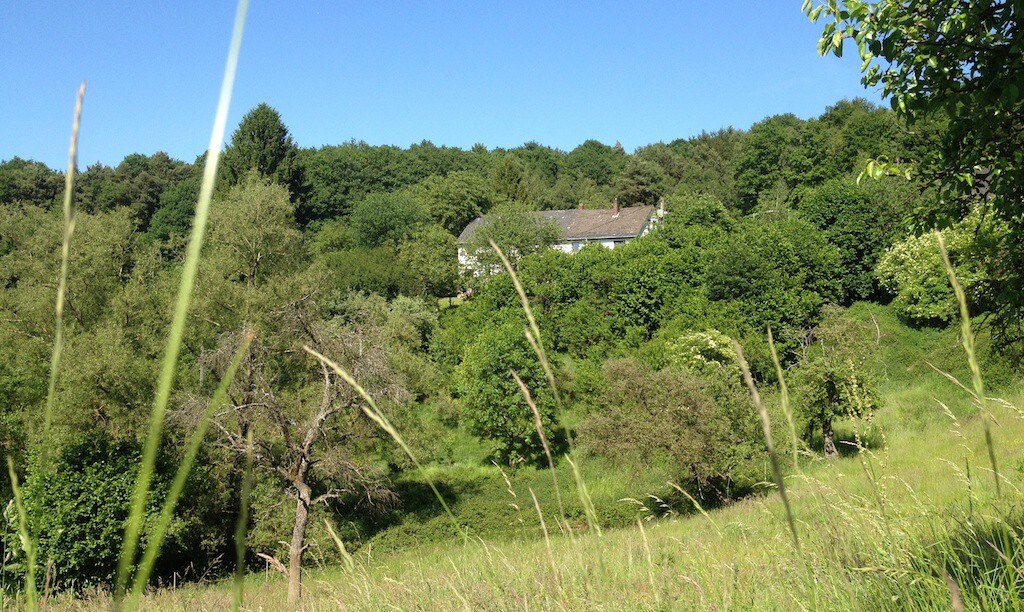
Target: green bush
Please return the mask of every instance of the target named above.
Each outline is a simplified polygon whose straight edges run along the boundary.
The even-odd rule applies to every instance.
[[[912,236],[896,243],[881,259],[875,271],[881,285],[896,296],[892,303],[900,315],[917,324],[944,324],[955,320],[959,315],[958,306],[942,262],[937,239],[933,232],[918,236]],[[974,254],[975,230],[980,220],[976,212],[966,220],[943,232],[947,250],[959,281],[970,298],[974,297],[975,290],[985,278],[983,263]]]
[[[54,571],[50,584],[57,589],[90,587],[103,584],[111,585],[116,568],[140,456],[138,448],[132,444],[112,442],[105,439],[88,439],[66,448],[54,462],[50,470],[31,471],[26,479],[23,494],[31,532],[37,543],[37,576],[41,576],[48,565]],[[7,548],[15,550],[16,573],[22,577],[26,569],[18,537],[17,514],[8,508],[5,536]],[[159,478],[152,498],[161,501],[167,486]],[[148,514],[152,518],[159,509],[151,502]],[[181,541],[169,543],[172,548]]]
[[[496,455],[507,464],[514,464],[522,460],[536,460],[541,456],[542,450],[534,422],[534,416],[509,370],[515,370],[532,394],[549,437],[554,411],[553,402],[547,390],[547,381],[540,365],[524,334],[524,323],[521,318],[512,318],[480,334],[474,342],[467,347],[463,360],[455,372],[456,386],[460,398],[462,415],[471,432],[496,444]]]
[[[695,495],[712,502],[733,497],[753,486],[763,453],[757,433],[756,415],[747,396],[739,386],[739,369],[732,366],[730,376],[719,375],[716,379],[704,378],[681,368],[670,367],[656,370],[634,359],[620,359],[607,362],[604,368],[605,388],[599,399],[599,407],[579,427],[578,438],[581,449],[591,454],[630,463],[638,467],[654,464],[675,466],[677,483],[693,490]]]

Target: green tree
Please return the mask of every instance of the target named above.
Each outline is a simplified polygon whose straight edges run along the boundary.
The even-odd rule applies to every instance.
[[[916,324],[947,324],[959,318],[959,307],[949,282],[934,233],[911,236],[893,245],[881,258],[875,271],[881,286],[895,296],[892,305],[901,316]],[[985,271],[984,250],[979,243],[978,233],[997,236],[1002,232],[1001,228],[990,223],[982,226],[979,211],[953,226],[942,230],[948,252],[959,282],[964,287],[972,308],[982,305]]]
[[[841,296],[841,268],[839,251],[812,224],[798,218],[784,217],[774,220],[761,217],[746,219],[724,240],[717,244],[708,264],[706,283],[707,296],[716,301],[737,301],[748,323],[755,329],[764,331],[770,326],[782,340],[786,348],[793,348],[801,331],[814,327],[825,304],[838,302]]]
[[[302,184],[301,169],[297,160],[298,149],[277,111],[265,103],[261,103],[247,113],[242,119],[223,155],[220,171],[229,186],[240,183],[252,171],[286,187],[294,200],[301,195]]]
[[[1024,252],[1018,247],[1024,239],[1024,175],[1019,158],[1024,147],[1024,71],[1021,67],[1024,56],[1017,35],[1022,15],[1021,6],[1017,2],[995,1],[922,0],[913,3],[910,11],[905,2],[850,0],[817,5],[809,0],[803,6],[812,21],[825,20],[818,51],[842,56],[847,39],[852,42],[862,63],[863,82],[866,87],[880,87],[899,117],[914,129],[936,120],[946,123],[934,144],[899,162],[897,169],[917,176],[922,183],[937,186],[934,200],[918,214],[922,227],[947,227],[969,214],[977,200],[1007,224],[1007,230],[992,247],[999,257],[989,257],[988,279],[994,299],[993,322],[998,340],[1007,348],[1024,337]],[[885,163],[873,166],[873,175],[893,167]]]
[[[666,191],[667,177],[660,166],[652,162],[634,156],[629,159],[620,175],[616,177],[613,186],[613,191],[619,199],[622,206],[656,205],[660,197],[664,195]]]
[[[399,192],[387,193],[374,193],[367,196],[354,207],[349,218],[349,224],[355,230],[362,245],[370,247],[378,246],[388,242],[396,243],[412,235],[425,225],[429,219],[429,212],[423,202],[412,191],[404,190]]]
[[[0,162],[0,204],[27,203],[47,207],[53,204],[62,193],[63,181],[60,174],[52,170],[42,163],[15,157],[9,160]]]
[[[802,217],[815,225],[839,251],[841,259],[844,302],[867,298],[875,292],[874,269],[881,256],[891,243],[899,221],[896,215],[896,208],[888,201],[873,200],[867,191],[851,181],[832,179],[815,188],[810,189],[798,197],[796,207]]]
[[[874,328],[871,324],[844,315],[844,311],[836,306],[824,310],[821,323],[814,331],[815,343],[806,354],[797,371],[795,388],[798,407],[810,433],[813,427],[820,427],[823,440],[823,448],[826,458],[832,459],[839,456],[833,426],[835,420],[848,417],[869,417],[877,407],[877,390],[866,365],[875,348]]]
[[[591,138],[574,149],[566,156],[565,167],[569,172],[593,181],[598,185],[609,185],[620,171],[626,162],[626,157],[611,147]]]
[[[489,179],[493,190],[499,197],[512,202],[521,202],[526,200],[527,193],[525,182],[525,165],[515,156],[507,153],[497,163],[490,172]]]
[[[159,202],[153,215],[149,226],[148,233],[152,238],[164,241],[168,240],[173,236],[186,237],[190,231],[192,220],[200,189],[200,182],[198,177],[191,177],[168,187],[159,195]]]
[[[549,437],[553,419],[553,405],[546,391],[546,379],[539,363],[524,335],[524,322],[513,317],[484,331],[467,348],[463,358],[455,373],[456,387],[463,405],[462,413],[471,433],[494,443],[496,455],[506,464],[513,465],[522,460],[535,460],[540,456],[541,448],[532,412],[509,370],[514,370],[531,391]]]
[[[560,240],[562,235],[562,229],[555,222],[530,211],[526,211],[512,203],[498,206],[486,215],[466,242],[462,245],[466,252],[476,260],[477,268],[485,272],[502,270],[499,258],[488,243],[492,239],[512,261],[518,261],[528,255],[545,250]]]
[[[456,236],[474,219],[492,208],[497,199],[484,178],[474,172],[466,171],[458,171],[445,176],[432,176],[419,183],[417,192],[424,201],[434,222]]]
[[[454,295],[458,282],[458,267],[456,239],[441,227],[433,225],[418,234],[416,238],[402,242],[398,247],[397,256],[397,264],[406,271],[414,282],[407,289],[415,295],[442,297]]]

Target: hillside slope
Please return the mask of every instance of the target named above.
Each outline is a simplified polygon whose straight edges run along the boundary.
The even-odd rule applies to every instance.
[[[780,499],[774,494],[751,498],[721,509],[637,521],[636,527],[565,536],[548,520],[549,538],[459,541],[412,547],[401,552],[374,553],[372,542],[355,556],[353,568],[328,567],[309,574],[305,604],[310,609],[615,609],[880,609],[947,609],[955,596],[969,609],[1021,609],[1024,604],[1024,523],[1019,512],[1024,456],[1017,441],[1024,438],[1024,386],[993,360],[987,365],[1002,400],[987,403],[996,423],[993,437],[1001,485],[998,497],[978,411],[968,394],[930,366],[947,369],[961,378],[967,369],[954,330],[913,330],[902,325],[883,307],[856,304],[853,314],[877,321],[882,358],[876,365],[885,373],[882,407],[871,423],[846,423],[848,438],[864,432],[873,448],[853,448],[845,458],[830,463],[812,456],[786,480],[799,537],[799,550],[793,543]],[[146,601],[148,608],[229,606],[231,586],[215,584],[157,592]],[[253,575],[247,581],[246,608],[274,610],[284,603],[285,582],[272,575]],[[556,504],[549,489],[537,501],[548,510]],[[532,512],[533,500],[517,498],[522,511]],[[563,498],[576,495],[571,486],[563,485]],[[104,604],[102,597],[75,606]]]

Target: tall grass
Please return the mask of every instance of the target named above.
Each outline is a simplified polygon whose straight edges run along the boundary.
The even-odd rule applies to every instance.
[[[951,263],[942,233],[937,231],[935,233],[943,264],[958,304],[961,324],[961,339],[971,373],[974,396],[980,408],[988,454],[995,481],[997,496],[1001,495],[1000,478],[991,431],[991,414],[988,408],[988,399],[986,394],[984,382],[976,352],[974,335],[972,329],[969,309],[964,291],[956,276],[955,271]]]
[[[86,89],[84,80],[78,90],[73,116],[71,137],[69,147],[69,159],[68,168],[65,178],[65,189],[62,208],[63,214],[63,228],[60,269],[57,290],[55,310],[55,331],[44,417],[43,436],[47,436],[50,431],[55,400],[57,380],[63,353],[64,337],[64,320],[63,316],[70,259],[71,241],[75,225],[74,209],[72,205],[75,177],[77,166],[77,152],[83,103]],[[44,461],[49,459],[49,444],[44,447]]]
[[[139,473],[132,497],[130,513],[119,558],[115,590],[115,606],[119,606],[128,583],[131,568],[134,563],[157,456],[160,448],[165,415],[174,382],[187,314],[191,303],[217,175],[217,169],[223,143],[248,8],[248,0],[239,0],[220,94],[191,232],[182,271],[150,420],[150,428],[145,442]]]
[[[732,343],[737,356],[738,363],[743,377],[759,415],[766,446],[769,456],[772,472],[784,507],[787,520],[795,547],[800,550],[800,543],[793,514],[787,494],[784,480],[772,437],[770,419],[752,377],[741,347],[738,341],[732,338]]]
[[[190,436],[185,452],[178,465],[175,476],[152,530],[149,535],[147,546],[135,575],[132,596],[133,603],[146,587],[173,517],[178,501],[186,483],[201,445],[204,440],[212,418],[216,410],[223,406],[228,394],[228,390],[243,359],[247,354],[254,335],[248,331],[243,338],[219,384]]]
[[[245,468],[240,495],[240,507],[236,522],[234,537],[236,564],[234,575],[234,587],[232,609],[237,612],[242,608],[244,597],[246,538],[248,526],[251,490],[254,478],[253,453],[253,429],[249,428],[246,434],[246,445]]]
[[[35,577],[36,565],[36,544],[29,528],[27,513],[24,504],[22,492],[18,480],[13,460],[8,455],[7,460],[8,470],[15,508],[17,513],[18,529],[18,536],[25,554],[26,561],[26,581],[25,586],[26,606],[29,611],[35,611],[37,598]]]

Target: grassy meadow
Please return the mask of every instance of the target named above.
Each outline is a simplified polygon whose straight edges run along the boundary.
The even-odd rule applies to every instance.
[[[1000,472],[1001,494],[997,497],[978,410],[970,395],[936,369],[966,381],[970,373],[955,330],[917,330],[904,327],[883,307],[859,303],[850,311],[878,323],[880,358],[872,365],[884,374],[881,407],[870,421],[847,421],[837,427],[843,458],[829,462],[806,450],[797,469],[789,466],[785,479],[799,535],[799,548],[793,543],[779,496],[770,491],[718,509],[667,510],[659,496],[672,489],[648,476],[616,472],[613,466],[583,470],[589,491],[598,507],[617,505],[634,516],[635,525],[589,533],[582,517],[570,518],[563,532],[547,471],[522,469],[506,488],[496,467],[488,481],[453,505],[455,515],[473,531],[488,532],[487,520],[504,526],[464,542],[451,530],[446,539],[433,533],[406,533],[399,547],[388,542],[404,529],[400,524],[367,543],[347,561],[309,571],[302,609],[696,609],[1001,609],[1024,607],[1024,547],[1020,509],[1024,455],[1016,442],[1024,435],[1024,385],[993,367],[992,383],[1000,400],[988,402],[995,420],[994,445]],[[226,581],[155,590],[141,602],[143,609],[215,609],[230,606],[234,588]],[[244,609],[269,610],[284,606],[286,582],[277,572],[271,571],[246,577]],[[70,609],[94,609],[108,606],[105,595],[82,600],[57,599],[51,603]],[[636,490],[639,477],[657,499],[613,500],[618,491]],[[783,437],[786,427],[777,410],[777,396],[769,396],[775,434]],[[577,493],[571,477],[560,473],[563,499],[574,500]],[[444,472],[431,467],[435,481],[445,482]],[[538,492],[535,505],[528,491]]]

